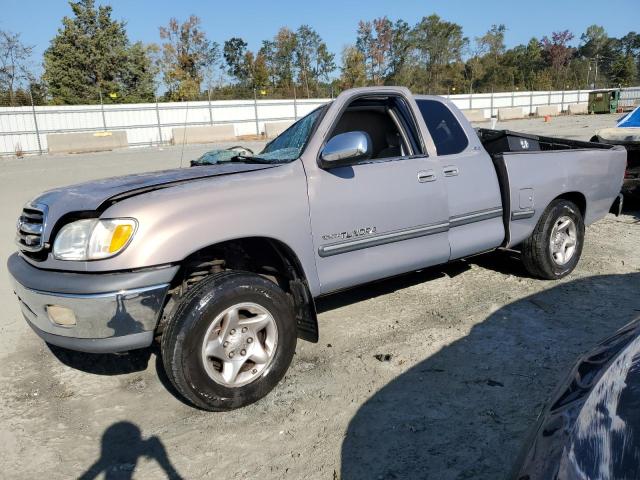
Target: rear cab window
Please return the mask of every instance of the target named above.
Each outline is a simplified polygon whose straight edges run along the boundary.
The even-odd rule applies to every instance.
[[[435,100],[419,99],[416,102],[435,145],[438,156],[456,154],[465,150],[469,144],[467,136],[464,130],[449,108],[443,103]]]

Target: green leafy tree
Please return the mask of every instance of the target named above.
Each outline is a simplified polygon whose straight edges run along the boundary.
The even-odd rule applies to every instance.
[[[268,85],[273,74],[273,66],[269,60],[269,50],[265,50],[265,46],[256,54],[247,50],[247,43],[240,38],[234,37],[225,42],[223,52],[229,75],[235,77],[241,87],[254,89],[255,88],[262,88]]]
[[[167,27],[160,27],[160,36],[163,41],[160,67],[167,90],[166,97],[171,100],[185,100],[199,98],[201,90],[201,85],[209,69],[213,67],[219,59],[219,47],[217,43],[209,40],[200,26],[201,21],[196,15],[191,15],[187,20],[181,23],[175,18],[170,19]]]
[[[604,28],[595,24],[588,27],[585,32],[580,36],[582,45],[581,45],[578,52],[579,54],[588,58],[593,59],[599,55],[602,55],[603,49],[608,42],[609,38]]]
[[[360,49],[352,45],[347,47],[343,50],[342,57],[342,61],[340,83],[340,87],[344,89],[366,86],[367,82],[367,77],[365,61],[365,56]]]
[[[587,83],[591,83],[596,84],[601,83],[601,79],[596,77],[596,72],[603,73],[603,64],[605,71],[609,69],[611,63],[604,59],[607,54],[611,54],[611,40],[603,27],[595,24],[588,27],[585,32],[581,35],[581,44],[577,52],[578,56],[587,60]]]
[[[501,23],[500,25],[494,25],[481,37],[476,40],[477,44],[484,53],[482,60],[482,69],[484,73],[483,82],[487,85],[491,85],[492,90],[501,84],[505,77],[512,76],[501,60],[505,52],[505,48],[504,39],[507,28]]]
[[[274,61],[275,73],[277,80],[277,85],[284,88],[289,88],[293,85],[295,64],[294,54],[297,43],[296,33],[285,27],[280,28],[273,41],[274,47]]]
[[[308,25],[301,25],[296,32],[296,40],[295,47],[293,51],[294,57],[294,64],[298,74],[298,82],[304,87],[307,97],[310,97],[312,90],[317,91],[319,81],[323,78],[327,80],[330,73],[335,69],[334,54],[330,53],[325,43],[317,32]]]
[[[632,55],[620,55],[613,63],[611,70],[611,83],[616,86],[628,87],[632,85],[637,76],[637,68],[636,63]]]
[[[126,34],[125,23],[112,19],[112,9],[108,5],[96,7],[94,0],[81,0],[70,3],[73,15],[63,18],[61,27],[44,54],[44,71],[43,78],[54,103],[67,104],[97,103],[102,93],[106,101],[111,93],[118,101],[136,102],[147,101],[154,99],[153,82],[154,71],[143,47],[139,44],[131,45]]]
[[[549,77],[540,77],[540,73],[544,71],[545,65],[542,54],[542,48],[538,39],[532,38],[527,45],[519,45],[507,52],[511,57],[511,64],[514,70],[519,73],[520,83],[524,90],[549,89],[550,85],[547,81]],[[544,85],[539,85],[540,78],[544,78]]]
[[[267,71],[268,83],[271,87],[275,88],[277,86],[279,79],[277,69],[277,63],[275,58],[276,46],[274,41],[270,40],[263,40],[262,45],[258,53],[258,54],[264,58],[265,67]]]
[[[394,27],[391,21],[385,16],[369,21],[360,21],[358,27],[356,46],[364,55],[370,83],[374,85],[382,85],[391,68],[393,49],[394,31]]]
[[[307,97],[310,97],[310,90],[314,80],[312,70],[313,57],[321,41],[317,32],[307,25],[301,25],[296,32],[296,44],[294,52],[295,64],[298,71],[298,81],[305,88]]]
[[[236,78],[239,82],[244,83],[250,77],[250,73],[246,63],[247,45],[248,45],[242,38],[234,37],[224,42],[223,54],[227,67],[227,73],[231,76]]]
[[[418,62],[422,68],[419,72],[424,89],[436,92],[443,92],[445,88],[443,80],[446,80],[445,73],[462,68],[462,53],[468,44],[468,39],[464,37],[462,27],[458,24],[442,20],[439,16],[434,14],[423,18],[414,28],[412,32],[412,41]],[[454,64],[454,69],[450,68]]]
[[[386,83],[395,84],[406,84],[407,71],[411,64],[412,59],[411,54],[412,45],[411,38],[411,28],[407,22],[399,18],[393,25],[392,30],[392,36],[389,54],[389,62],[386,80]]]
[[[280,88],[282,95],[292,95],[293,80],[294,74],[294,54],[297,42],[295,33],[286,27],[281,27],[272,40],[264,40],[258,54],[264,57],[265,62],[269,77],[269,84],[274,88]]]

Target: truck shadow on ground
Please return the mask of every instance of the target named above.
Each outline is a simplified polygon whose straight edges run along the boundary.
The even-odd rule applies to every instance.
[[[450,277],[454,277],[463,273],[470,268],[469,263],[463,260],[459,260],[429,268],[419,271],[401,275],[366,284],[366,285],[347,290],[316,299],[316,308],[318,313],[321,313],[391,293],[446,276]]]
[[[630,215],[636,220],[640,220],[640,193],[639,195],[634,197],[630,196],[626,196],[623,205],[623,213]]]
[[[164,369],[159,346],[154,344],[150,347],[132,351],[122,354],[97,354],[72,351],[52,345],[48,345],[50,351],[60,362],[70,367],[90,374],[110,376],[130,374],[147,370],[152,356],[155,357],[154,366],[158,379],[165,389],[176,399],[185,404],[185,402],[170,381]],[[193,405],[186,403],[189,407]]]
[[[372,395],[350,421],[341,449],[341,480],[426,478],[449,479],[478,478],[502,478],[508,473],[528,432],[549,395],[579,355],[639,315],[640,309],[640,272],[623,275],[595,276],[557,284],[549,283],[550,288],[507,305],[492,313],[482,322],[474,326],[466,336],[450,344],[404,373]],[[498,258],[482,260],[495,262],[502,268],[509,268]]]
[[[183,478],[177,471],[170,460],[165,447],[159,438],[155,436],[143,440],[140,428],[131,422],[124,421],[113,424],[106,429],[102,436],[101,443],[101,456],[84,473],[79,476],[79,480],[92,480],[104,474],[105,480],[128,480],[132,479],[139,460],[143,458],[153,460],[161,467],[167,478],[174,480]]]
[[[125,354],[96,354],[73,351],[52,345],[47,346],[52,353],[61,363],[78,370],[88,373],[98,375],[120,375],[138,372],[146,370],[151,356],[153,352],[152,348],[141,349],[132,351]]]

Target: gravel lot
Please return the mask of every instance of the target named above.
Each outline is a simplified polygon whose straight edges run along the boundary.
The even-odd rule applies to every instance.
[[[247,408],[229,413],[205,413],[186,406],[173,396],[155,351],[141,351],[133,355],[101,357],[50,351],[25,325],[9,285],[3,262],[12,251],[15,220],[23,203],[42,190],[89,179],[177,166],[180,162],[180,148],[131,150],[101,154],[0,159],[0,253],[3,271],[0,277],[0,300],[4,313],[0,327],[0,376],[3,394],[0,403],[0,476],[16,479],[39,478],[44,471],[49,479],[90,478],[107,471],[110,478],[196,478],[229,479],[262,478],[310,479],[501,478],[508,472],[527,432],[552,389],[578,355],[637,316],[640,309],[640,210],[631,207],[619,218],[611,216],[587,229],[584,255],[575,273],[559,283],[529,279],[512,253],[496,252],[330,296],[320,303],[320,344],[300,342],[290,372],[269,397]],[[613,124],[614,116],[557,117],[549,124],[536,119],[506,122],[498,127],[588,140],[596,129]],[[186,148],[183,163],[212,147],[200,146]]]

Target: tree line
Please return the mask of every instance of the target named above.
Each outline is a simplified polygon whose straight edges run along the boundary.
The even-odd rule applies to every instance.
[[[386,16],[359,22],[355,32],[355,41],[344,48],[338,61],[318,32],[306,24],[293,29],[282,26],[272,38],[263,41],[259,49],[251,51],[243,37],[232,37],[221,44],[208,38],[199,18],[193,15],[182,22],[174,18],[159,29],[159,43],[132,42],[127,34],[125,22],[114,19],[111,5],[96,6],[94,0],[69,1],[73,14],[62,19],[62,24],[43,55],[41,77],[33,75],[32,62],[33,46],[23,44],[19,33],[0,31],[0,105],[67,104],[124,103],[253,97],[265,95],[272,97],[308,97],[333,95],[346,88],[371,85],[403,85],[418,93],[444,94],[523,90],[552,90],[636,85],[640,83],[640,34],[632,31],[620,38],[610,37],[602,26],[592,25],[577,39],[569,30],[554,32],[508,49],[505,45],[506,25],[494,25],[482,36],[471,39],[465,36],[462,26],[433,14],[412,25],[401,19],[393,21]]]

